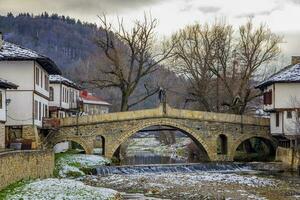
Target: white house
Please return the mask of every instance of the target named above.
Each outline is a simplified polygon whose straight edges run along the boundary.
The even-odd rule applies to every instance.
[[[109,107],[112,105],[101,98],[101,97],[93,95],[93,94],[87,91],[84,90],[80,92],[80,98],[84,114],[89,115],[95,115],[104,114],[109,112]]]
[[[62,118],[71,116],[76,115],[76,111],[77,113],[78,111],[79,91],[80,87],[72,81],[59,75],[50,75],[49,78],[50,83],[49,94],[50,99],[49,104],[50,115],[51,117]]]
[[[8,105],[10,100],[6,98],[6,90],[9,89],[17,89],[18,86],[6,80],[0,78],[0,149],[5,148],[5,125],[7,118],[7,103]]]
[[[36,142],[35,145],[37,145],[39,139],[38,131],[42,126],[43,117],[48,117],[49,105],[49,74],[61,74],[61,72],[52,60],[31,50],[22,47],[5,41],[0,41],[0,67],[1,77],[14,83],[19,86],[17,89],[12,89],[7,91],[7,98],[11,100],[7,108],[7,119],[6,126],[8,126],[8,132],[20,132],[22,138],[29,139]]]
[[[282,145],[287,146],[287,147],[300,145],[300,125],[299,121],[300,113],[300,61],[299,57],[292,57],[292,64],[277,72],[261,83],[256,87],[263,91],[264,95],[264,111],[269,112],[270,114],[270,126],[271,132],[274,136],[278,138]]]

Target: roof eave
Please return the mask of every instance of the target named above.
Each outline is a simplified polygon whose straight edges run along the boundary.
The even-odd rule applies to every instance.
[[[11,89],[17,89],[19,86],[10,82],[4,83],[5,82],[0,82],[0,88]]]
[[[285,80],[281,81],[271,81],[265,82],[254,87],[257,89],[258,88],[262,90],[263,89],[273,84],[278,83],[300,83],[300,80],[293,80],[295,81],[288,80]]]

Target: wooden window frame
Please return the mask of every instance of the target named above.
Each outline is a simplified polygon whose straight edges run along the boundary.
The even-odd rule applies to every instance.
[[[40,72],[38,71],[40,71],[38,67],[36,67],[35,80],[36,85],[39,85],[40,76],[39,78],[40,75]]]
[[[275,116],[276,120],[275,118],[276,122],[275,123],[276,127],[279,127],[280,123],[280,117],[279,112],[276,112]]]
[[[286,118],[288,119],[292,119],[292,111],[287,111]]]

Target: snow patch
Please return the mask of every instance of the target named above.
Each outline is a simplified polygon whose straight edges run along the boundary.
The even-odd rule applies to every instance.
[[[58,171],[58,175],[63,178],[67,177],[70,172],[74,172],[82,175],[86,175],[79,169],[82,168],[90,168],[96,166],[102,165],[106,165],[110,163],[110,160],[105,158],[101,156],[95,155],[75,154],[66,154],[58,159],[56,162],[56,168]]]
[[[47,179],[35,181],[26,185],[22,188],[19,189],[14,193],[18,193],[9,195],[7,199],[12,200],[17,200],[21,199],[26,200],[48,200],[52,199],[59,200],[91,200],[89,199],[100,200],[113,199],[118,193],[117,191],[110,189],[94,187],[86,185],[82,182],[68,179]]]

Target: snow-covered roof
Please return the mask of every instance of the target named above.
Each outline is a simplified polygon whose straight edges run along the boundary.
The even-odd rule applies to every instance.
[[[1,78],[0,79],[0,88],[9,89],[17,89],[18,85],[15,84]]]
[[[111,104],[107,102],[100,97],[98,96],[94,96],[93,94],[86,91],[81,91],[80,94],[81,101],[85,104],[90,104],[103,105],[110,106]]]
[[[0,49],[0,61],[8,61],[13,60],[11,61],[26,60],[32,60],[36,61],[50,74],[61,74],[60,70],[54,62],[49,58],[38,53],[34,51],[20,46],[9,42],[3,41],[3,45]]]
[[[77,84],[70,80],[60,75],[50,75],[49,78],[50,84],[53,83],[62,83],[68,86],[78,89],[80,89],[80,85],[79,87]]]
[[[255,87],[257,88],[263,88],[274,83],[281,83],[296,82],[300,82],[300,63],[295,65],[290,65],[284,68],[278,72],[274,74],[267,79]]]

